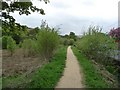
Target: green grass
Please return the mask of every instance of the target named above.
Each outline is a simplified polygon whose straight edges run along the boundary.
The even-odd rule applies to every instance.
[[[86,81],[84,81],[87,88],[108,88],[111,86],[107,84],[104,79],[97,70],[94,66],[92,62],[89,60],[81,53],[74,47],[72,47],[72,49],[78,60],[82,69],[83,69],[84,76],[84,80]]]
[[[66,47],[59,49],[52,59],[51,62],[40,68],[32,78],[32,80],[27,86],[27,87],[32,88],[54,88],[57,83],[59,80],[63,72],[65,66],[66,52]]]

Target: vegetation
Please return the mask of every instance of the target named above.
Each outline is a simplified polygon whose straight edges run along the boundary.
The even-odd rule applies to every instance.
[[[85,82],[84,82],[86,86],[86,87],[91,88],[108,88],[113,86],[111,85],[109,85],[106,81],[105,83],[105,79],[101,76],[100,71],[99,73],[93,64],[92,61],[87,58],[81,53],[76,49],[78,48],[72,47],[73,51],[77,58],[81,67],[84,74],[84,76]]]
[[[2,39],[2,49],[7,49],[7,41],[8,37],[7,36],[3,36]]]
[[[102,33],[101,32],[102,29],[98,27],[94,27],[96,26],[92,27],[89,28],[87,33],[85,33],[83,37],[78,40],[77,41],[75,45],[80,52],[82,54],[86,56],[89,60],[93,60],[98,63],[102,66],[106,68],[109,72],[115,76],[115,78],[119,81],[118,77],[119,79],[119,65],[117,61],[113,58],[115,54],[115,50],[117,50],[117,45],[112,37],[111,39],[110,36],[108,34]]]
[[[8,37],[7,42],[7,49],[11,52],[11,56],[12,56],[15,50],[16,46],[16,42],[10,37]]]
[[[21,45],[23,49],[24,53],[23,51],[24,57],[29,56],[33,56],[37,54],[37,47],[36,40],[28,39],[26,39],[22,42],[24,43],[20,43],[23,45]]]
[[[61,39],[62,44],[64,44],[66,46],[70,45],[74,45],[74,44],[77,39],[77,37],[74,32],[70,32],[70,34],[68,36],[67,34],[63,36],[61,36],[62,40]]]
[[[12,87],[16,88],[20,87],[25,88],[54,88],[54,87],[57,83],[63,72],[65,66],[66,52],[66,48],[68,47],[61,47],[58,49],[57,50],[55,54],[51,59],[50,61],[52,62],[47,63],[38,69],[34,72],[33,71],[30,75],[26,76],[23,74],[24,75],[13,76],[5,78],[3,78],[3,87],[5,88],[10,87],[14,88]]]
[[[65,66],[66,52],[66,47],[62,48],[60,48],[51,60],[51,62],[45,65],[37,71],[33,77],[32,76],[32,81],[29,83],[27,87],[32,88],[54,88],[62,74]]]
[[[43,27],[45,28],[41,28],[41,29],[36,38],[37,38],[37,42],[36,40],[37,44],[37,48],[40,54],[45,60],[49,58],[53,55],[54,51],[57,47],[59,44],[59,39],[58,32],[53,29],[51,29],[48,27]]]
[[[80,39],[76,42],[76,47],[83,53],[88,57],[91,59],[95,60],[100,63],[105,64],[111,63],[110,60],[110,55],[111,57],[114,53],[112,52],[118,48],[114,46],[116,46],[116,45],[113,39],[108,36],[107,34],[101,33],[101,28],[97,27],[90,27],[87,33]]]
[[[36,11],[41,14],[44,15],[45,13],[43,9],[40,9],[34,6],[33,5],[31,1],[26,3],[27,2],[14,2],[17,0],[15,0],[9,4],[8,5],[8,0],[4,0],[4,2],[2,2],[2,17],[0,20],[2,23],[2,28],[0,29],[0,33],[2,30],[2,38],[0,38],[0,42],[2,46],[3,51],[10,51],[11,55],[11,57],[13,57],[13,53],[18,49],[22,49],[22,51],[24,55],[23,60],[31,56],[37,58],[38,56],[39,58],[47,63],[29,77],[22,75],[13,76],[15,75],[9,77],[5,76],[3,76],[3,87],[21,87],[42,88],[46,87],[47,88],[54,88],[59,79],[62,74],[65,65],[66,51],[66,46],[70,45],[74,45],[75,46],[73,50],[79,61],[83,69],[83,70],[85,77],[85,84],[89,87],[95,87],[93,88],[102,87],[113,87],[112,85],[107,83],[94,66],[92,62],[94,60],[98,63],[104,66],[109,72],[118,77],[119,81],[120,76],[120,72],[119,63],[115,62],[113,58],[110,56],[114,56],[114,51],[120,48],[119,46],[120,36],[120,28],[114,29],[111,30],[109,34],[101,33],[102,29],[100,27],[92,26],[94,27],[89,27],[88,32],[85,32],[83,37],[82,38],[78,38],[75,34],[74,32],[70,32],[69,35],[61,36],[55,28],[52,28],[48,26],[45,21],[42,21],[42,23],[40,27],[33,28],[33,29],[15,22],[15,19],[9,14],[12,12],[18,11],[20,15],[24,15],[22,14],[28,15]],[[50,0],[41,0],[39,1],[43,1],[47,4]],[[118,47],[117,49],[116,41],[117,43],[118,41]],[[3,58],[9,58],[7,55]],[[13,72],[16,73],[15,69]],[[114,40],[115,39],[116,42],[115,43]],[[10,64],[13,65],[15,64]]]

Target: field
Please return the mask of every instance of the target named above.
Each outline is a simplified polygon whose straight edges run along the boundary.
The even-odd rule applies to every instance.
[[[39,57],[32,56],[28,57],[24,57],[22,53],[22,51],[23,50],[19,49],[17,50],[16,50],[15,54],[11,57],[9,52],[5,50],[3,50],[2,55],[3,56],[2,63],[2,72],[3,70],[2,74],[4,78],[5,77],[16,75],[14,76],[19,75],[20,75],[24,73],[25,74],[27,75],[28,74],[34,71],[38,68],[42,66],[42,64],[46,63],[42,61],[44,60],[39,59],[41,58]]]

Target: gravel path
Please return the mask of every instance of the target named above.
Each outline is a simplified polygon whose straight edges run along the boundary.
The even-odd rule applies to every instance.
[[[82,74],[80,69],[79,64],[76,58],[71,49],[71,46],[69,46],[67,50],[67,54],[66,67],[65,67],[63,75],[60,79],[60,80],[55,88],[83,88],[84,87],[82,83]]]

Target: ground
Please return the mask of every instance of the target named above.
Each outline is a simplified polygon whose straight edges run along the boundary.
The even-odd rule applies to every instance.
[[[35,70],[36,70],[36,68],[40,67],[44,62],[39,58],[41,57],[32,56],[28,57],[24,57],[23,53],[22,55],[23,51],[22,53],[23,50],[21,49],[17,49],[15,53],[14,52],[13,56],[10,56],[10,53],[8,51],[4,50],[3,49],[2,56],[2,73],[3,77],[13,76],[18,75],[25,73],[28,74]]]

